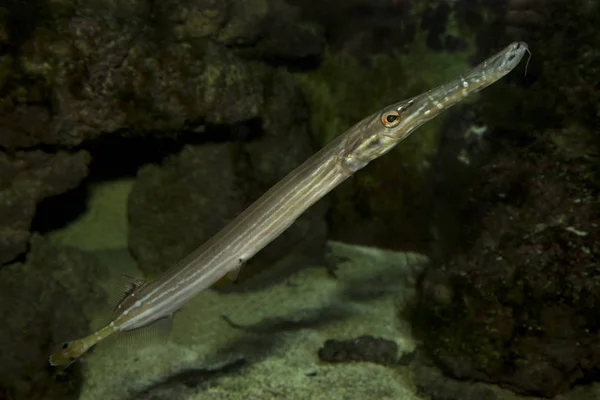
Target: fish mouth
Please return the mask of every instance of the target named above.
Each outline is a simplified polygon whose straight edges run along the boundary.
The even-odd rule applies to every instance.
[[[519,41],[510,44],[475,67],[465,74],[445,84],[439,86],[411,99],[394,105],[399,110],[405,106],[407,112],[396,129],[388,135],[397,137],[405,138],[413,131],[427,121],[435,117],[448,108],[460,102],[466,97],[479,91],[499,80],[510,72],[519,64],[525,53],[530,53],[526,42]]]
[[[499,73],[506,74],[516,67],[526,53],[531,54],[528,47],[527,43],[521,41],[511,43],[508,47],[499,53],[489,61]]]

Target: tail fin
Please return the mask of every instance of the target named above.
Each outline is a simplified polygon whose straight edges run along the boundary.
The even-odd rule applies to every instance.
[[[85,337],[68,342],[62,343],[56,351],[49,356],[49,363],[53,366],[62,366],[67,367],[74,362],[81,356],[99,342],[115,332],[115,328],[111,325],[108,325],[92,334]]]

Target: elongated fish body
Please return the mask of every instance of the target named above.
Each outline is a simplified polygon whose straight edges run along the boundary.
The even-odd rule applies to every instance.
[[[86,337],[63,344],[59,350],[50,356],[50,364],[55,365],[68,365],[99,341],[116,332],[131,330],[145,326],[162,318],[169,317],[190,299],[213,284],[227,273],[239,267],[282,233],[308,208],[342,182],[371,161],[386,153],[420,126],[470,95],[497,81],[511,71],[520,61],[528,48],[524,42],[515,42],[485,61],[463,76],[420,95],[391,105],[365,118],[339,136],[285,177],[213,237],[170,269],[151,281],[141,284],[126,297],[117,307],[114,318],[110,324]]]

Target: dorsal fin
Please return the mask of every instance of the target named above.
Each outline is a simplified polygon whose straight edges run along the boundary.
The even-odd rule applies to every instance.
[[[112,276],[108,282],[104,282],[103,286],[106,293],[105,305],[98,307],[95,311],[95,317],[91,319],[90,324],[91,329],[95,331],[100,329],[110,323],[115,318],[118,307],[127,297],[144,284],[147,280],[138,278],[124,273],[119,273],[116,277]]]
[[[108,297],[107,301],[111,311],[115,311],[120,303],[128,296],[148,281],[134,277],[123,273],[119,275],[119,278],[113,287],[113,288],[109,290]]]
[[[141,286],[147,281],[143,279],[136,278],[132,276],[122,273],[115,277],[111,277],[109,281],[104,283],[103,286],[106,293],[105,306],[99,306],[95,311],[96,315],[90,322],[91,329],[95,331],[110,323],[115,318],[115,313],[122,301]]]

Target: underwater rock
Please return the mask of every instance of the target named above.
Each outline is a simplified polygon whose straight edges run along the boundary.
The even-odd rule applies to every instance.
[[[263,34],[254,46],[249,49],[240,49],[240,54],[251,57],[258,57],[270,63],[279,64],[285,63],[294,66],[309,62],[314,61],[324,52],[325,42],[323,30],[317,26],[304,20],[296,7],[292,7],[283,1],[273,1],[271,6],[272,10],[261,26],[262,30],[267,30],[268,34]]]
[[[600,204],[597,197],[598,185],[595,175],[596,166],[589,156],[595,152],[593,144],[587,148],[587,155],[573,152],[580,137],[590,136],[591,132],[579,127],[580,133],[544,131],[526,151],[515,152],[508,146],[483,170],[483,174],[470,192],[470,199],[464,210],[472,221],[462,234],[462,243],[455,255],[442,265],[426,273],[421,284],[420,304],[417,312],[416,323],[427,347],[438,362],[455,377],[500,383],[522,393],[553,396],[565,391],[579,380],[594,379],[600,366],[600,342],[597,337],[600,300],[598,261],[600,257]]]
[[[419,349],[415,353],[415,359],[410,368],[417,388],[417,392],[422,398],[429,399],[452,400],[514,400],[519,399],[542,400],[548,397],[521,396],[517,395],[509,388],[499,385],[471,380],[458,380],[444,374],[436,363],[426,352]],[[594,383],[589,385],[577,387],[566,393],[553,397],[554,400],[595,400],[599,398],[600,384]]]
[[[509,0],[507,4],[507,10],[505,15],[506,25],[506,33],[516,40],[521,40],[525,37],[530,36],[532,31],[536,30],[545,23],[547,23],[546,18],[545,11],[551,3],[561,2],[565,0]]]
[[[598,170],[599,143],[597,132],[600,99],[597,88],[600,82],[597,68],[600,52],[587,44],[597,43],[600,14],[583,8],[584,1],[566,2],[545,2],[548,7],[542,9],[547,22],[536,28],[536,35],[529,44],[536,51],[525,78],[511,77],[523,81],[521,85],[499,85],[482,94],[482,119],[491,131],[484,137],[487,163],[482,169],[480,156],[468,179],[456,177],[455,169],[446,168],[442,177],[447,180],[445,192],[440,192],[440,207],[455,208],[455,218],[444,221],[443,241],[452,243],[424,276],[415,321],[426,347],[443,370],[453,377],[498,383],[516,392],[550,397],[572,390],[575,385],[597,379],[600,368],[600,343],[598,333],[600,234],[600,214]],[[465,192],[465,196],[444,196],[451,192]],[[483,40],[486,29],[479,32]],[[479,44],[488,49],[489,42]],[[568,43],[582,43],[574,47]]]
[[[287,1],[275,0],[236,0],[230,2],[228,13],[229,19],[215,36],[217,41],[229,47],[233,46],[238,54],[251,58],[258,58],[269,62],[294,64],[307,59],[313,59],[321,54],[325,44],[324,35],[321,29],[314,24],[308,22],[303,19],[298,8],[290,6]]]
[[[410,368],[417,387],[417,393],[426,399],[461,400],[514,400],[515,396],[513,392],[508,389],[500,387],[496,385],[480,382],[465,380],[458,380],[445,376],[423,350],[417,350],[415,353],[415,359]]]
[[[9,262],[27,250],[30,234],[29,229],[36,210],[36,205],[45,198],[63,193],[75,187],[87,176],[90,159],[88,153],[82,150],[75,153],[61,152],[50,154],[40,150],[17,152],[11,155],[0,152],[0,265]]]
[[[107,0],[80,4],[70,1],[49,5],[29,16],[36,22],[27,26],[28,30],[18,31],[15,24],[8,24],[7,42],[11,43],[12,54],[0,60],[0,82],[4,83],[0,101],[0,146],[9,150],[45,144],[72,147],[102,135],[153,135],[185,129],[192,129],[203,123],[233,123],[258,117],[263,100],[261,80],[263,64],[242,58],[295,58],[317,55],[321,50],[321,34],[306,23],[297,23],[299,16],[279,0],[258,0],[250,3],[240,0],[218,1],[171,1],[152,3],[141,1],[115,2]],[[29,10],[28,6],[14,1],[1,16],[21,16]],[[291,53],[289,43],[296,43]]]
[[[414,38],[419,23],[417,18],[413,18],[413,2],[389,0],[351,0],[341,1],[337,0],[325,2],[317,0],[289,0],[290,3],[299,7],[307,18],[316,21],[325,31],[329,47],[335,51],[343,51],[362,61],[374,54],[388,54],[392,51],[397,51],[410,44]]]
[[[288,0],[293,4],[298,6],[306,16],[320,24],[326,33],[330,48],[335,51],[344,51],[360,61],[366,61],[373,55],[404,53],[415,44],[415,39],[419,40],[424,39],[424,44],[429,50],[454,52],[466,50],[469,46],[468,34],[459,28],[467,24],[467,18],[481,18],[482,9],[488,8],[486,4],[473,6],[473,0],[469,2],[445,1],[434,1],[422,2],[402,0],[336,0],[325,2],[317,0]]]
[[[251,124],[238,126],[239,133],[252,139],[237,143],[229,142],[187,146],[178,154],[171,157],[162,165],[148,165],[141,169],[129,199],[129,246],[145,273],[155,274],[168,268],[188,254],[208,239],[252,202],[313,153],[308,130],[308,120],[306,108],[293,77],[285,72],[273,72],[267,89],[262,119]],[[298,263],[300,256],[316,257],[323,253],[326,232],[325,213],[327,202],[320,202],[306,212],[285,232],[243,267],[241,277],[253,269],[252,265],[269,266],[276,262],[284,269]]]
[[[0,270],[0,311],[3,321],[0,331],[0,352],[2,359],[0,366],[0,394],[4,390],[8,399],[38,399],[51,400],[76,399],[78,395],[79,368],[75,366],[64,372],[56,374],[48,365],[48,356],[54,346],[62,341],[87,333],[89,321],[97,304],[105,299],[98,288],[97,281],[104,274],[94,260],[79,250],[57,247],[45,241],[40,236],[33,236],[31,250],[25,263],[10,264]]]
[[[337,363],[338,362],[365,361],[385,365],[393,364],[397,362],[398,358],[398,345],[393,341],[382,338],[377,338],[365,335],[354,339],[344,340],[327,340],[322,348],[318,350],[318,355],[321,361]]]

